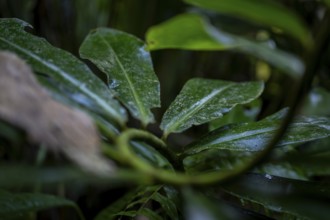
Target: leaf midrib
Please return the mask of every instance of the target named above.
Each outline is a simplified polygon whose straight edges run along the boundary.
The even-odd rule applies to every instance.
[[[85,84],[81,83],[76,83],[80,81],[78,81],[74,78],[67,74],[65,71],[50,63],[37,56],[36,54],[29,51],[23,48],[8,41],[2,37],[0,37],[0,41],[1,40],[5,43],[6,43],[32,58],[46,67],[52,71],[59,73],[60,75],[71,83],[81,91],[88,95],[90,97],[94,100],[114,117],[119,120],[122,116],[120,115],[115,111],[111,108],[109,108],[108,103],[107,103],[101,99],[95,94],[87,88],[86,88]]]
[[[167,134],[171,132],[177,128],[180,124],[189,118],[195,113],[197,112],[209,102],[216,96],[221,92],[227,89],[233,85],[234,84],[230,84],[220,89],[217,89],[213,91],[209,94],[198,101],[197,102],[202,101],[201,105],[200,103],[196,104],[196,101],[193,105],[188,108],[188,111],[183,111],[173,118],[172,119],[170,123],[169,122],[165,128],[165,133]],[[195,107],[196,105],[196,109]]]
[[[119,58],[112,47],[107,41],[104,37],[99,34],[98,35],[101,40],[102,40],[112,53],[114,55],[115,59],[123,73],[124,73],[125,78],[127,81],[130,88],[131,93],[133,96],[134,100],[137,105],[142,118],[142,122],[144,123],[148,123],[148,116],[146,111],[143,105],[140,100],[133,83],[132,82],[129,76],[129,75],[125,69]]]

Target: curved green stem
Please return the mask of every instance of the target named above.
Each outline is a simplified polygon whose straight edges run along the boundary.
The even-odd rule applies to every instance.
[[[151,143],[153,147],[165,156],[174,167],[175,168],[179,170],[183,170],[183,165],[176,154],[168,148],[164,142],[160,139],[154,135],[146,131],[135,129],[128,129],[121,135],[117,142],[119,146],[124,146],[123,148],[127,151],[126,147],[127,148],[124,143],[127,142],[132,139],[146,141],[144,142]]]

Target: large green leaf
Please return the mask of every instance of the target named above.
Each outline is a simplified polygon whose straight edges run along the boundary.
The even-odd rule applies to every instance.
[[[23,216],[29,213],[60,206],[67,206],[72,207],[77,210],[79,215],[81,215],[79,208],[77,207],[75,203],[64,198],[53,196],[51,195],[27,193],[14,194],[4,191],[0,191],[0,219],[8,219]]]
[[[157,201],[161,201],[157,195],[159,190],[163,189],[163,186],[156,185],[154,186],[147,186],[149,187],[142,186],[135,189],[129,192],[123,196],[114,203],[109,206],[103,210],[96,216],[95,220],[105,220],[116,219],[120,216],[124,216],[135,217],[141,215],[148,217],[152,217],[149,219],[161,219],[158,214],[151,210],[146,208],[147,203],[153,200]],[[167,207],[165,210],[169,210]]]
[[[244,217],[231,207],[217,201],[212,200],[201,194],[193,191],[189,189],[185,189],[183,192],[184,203],[185,215],[185,219],[190,220],[215,220],[219,219],[228,220],[241,219]]]
[[[187,129],[193,125],[199,125],[221,117],[228,112],[234,107],[239,104],[243,104],[251,102],[259,96],[263,90],[263,82],[249,82],[239,83],[217,80],[194,78],[187,82],[180,93],[165,113],[161,123],[161,127],[164,131],[166,136],[172,132],[179,132]]]
[[[257,122],[246,123],[230,125],[215,130],[206,135],[199,140],[186,147],[188,148],[185,152],[186,155],[192,155],[208,149],[226,149],[234,151],[250,151],[250,152],[263,150],[263,148],[277,131],[282,121],[278,117],[279,113]],[[306,142],[323,138],[330,136],[330,119],[322,117],[300,117],[290,125],[287,132],[278,144],[278,146],[281,146]]]
[[[109,87],[116,92],[116,96],[121,100],[130,111],[134,117],[141,120],[144,125],[154,121],[153,115],[149,109],[161,106],[160,105],[160,95],[159,82],[154,72],[149,52],[145,51],[145,46],[142,41],[131,35],[117,30],[105,28],[100,28],[93,31],[87,36],[80,49],[80,53],[82,57],[90,60],[100,68],[107,75]]]
[[[283,178],[272,176],[268,174],[264,175],[250,174],[242,177],[236,181],[226,185],[223,187],[226,191],[244,201],[245,200],[262,206],[266,209],[276,212],[289,214],[297,217],[300,219],[328,219],[330,212],[328,202],[330,195],[330,189],[328,183],[312,182],[302,181]]]
[[[152,50],[171,48],[191,50],[217,50],[234,49],[239,51],[264,60],[281,70],[295,77],[300,76],[302,73],[304,68],[302,62],[296,57],[290,54],[275,48],[265,43],[260,43],[227,33],[217,29],[202,17],[196,14],[182,14],[156,26],[151,27],[148,31],[146,37],[149,49]]]
[[[279,28],[294,37],[301,41],[305,46],[311,46],[311,38],[308,30],[306,26],[300,18],[291,11],[274,1],[270,0],[203,0],[183,0],[186,2],[205,9],[216,11],[221,13],[228,14],[239,17],[243,19],[248,19],[255,22],[265,25]]]
[[[30,64],[35,71],[48,75],[57,81],[66,85],[71,88],[73,93],[72,98],[77,102],[94,111],[103,113],[120,123],[123,123],[126,119],[125,110],[121,107],[117,101],[113,99],[110,91],[103,82],[94,75],[86,65],[69,53],[52,46],[45,40],[35,36],[23,30],[32,26],[18,19],[0,19],[0,49],[12,51],[16,53]]]

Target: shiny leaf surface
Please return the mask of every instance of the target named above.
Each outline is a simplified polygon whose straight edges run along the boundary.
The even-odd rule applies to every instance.
[[[16,217],[21,217],[29,213],[60,206],[69,206],[74,208],[79,211],[79,210],[75,203],[64,198],[52,196],[52,195],[39,194],[27,193],[14,194],[4,191],[0,191],[0,215],[1,219],[8,219]]]
[[[234,107],[239,104],[243,104],[248,103],[257,98],[263,92],[263,83],[259,82],[250,82],[238,83],[226,81],[195,78],[187,82],[180,93],[176,98],[164,115],[162,120],[161,127],[164,131],[166,135],[172,132],[179,132],[187,129],[193,125],[199,125],[221,117],[228,112]]]
[[[226,149],[234,151],[260,151],[268,142],[277,131],[282,121],[277,118],[277,114],[256,122],[237,124],[223,127],[215,130],[206,135],[199,140],[187,147],[185,154],[190,155],[209,149]],[[323,138],[330,136],[330,119],[322,117],[301,117],[293,122],[289,127],[288,131],[277,145],[282,146],[292,144],[302,143]]]
[[[202,17],[196,14],[181,14],[159,25],[151,27],[148,31],[146,37],[149,50],[170,49],[201,50],[218,50],[233,49],[250,55],[266,61],[277,68],[294,77],[298,77],[302,74],[304,67],[301,61],[296,57],[288,53],[275,48],[271,45],[250,40],[218,30]]]
[[[189,189],[185,189],[183,193],[184,197],[185,219],[190,220],[215,220],[220,219],[229,220],[240,219],[244,216],[240,216],[233,208],[229,207],[222,203],[212,200],[205,196],[199,193],[193,191]]]
[[[52,46],[45,40],[35,36],[23,30],[32,26],[18,19],[0,19],[0,49],[14,52],[27,61],[34,71],[46,74],[57,81],[67,85],[72,89],[74,94],[72,97],[75,101],[91,109],[96,112],[101,112],[120,123],[123,123],[126,119],[125,110],[121,107],[117,101],[113,99],[110,91],[103,82],[94,75],[86,65],[69,53]]]
[[[176,219],[177,217],[175,206],[171,200],[164,196],[159,192],[164,186],[155,185],[153,186],[144,187],[142,186],[138,188],[127,193],[114,203],[109,206],[100,212],[94,220],[103,220],[118,219],[119,216],[125,216],[132,217],[143,216],[148,217],[151,219],[162,219],[160,213],[156,213],[156,212],[147,208],[150,201],[154,201],[159,202],[161,206],[164,206],[164,214],[174,218],[170,219]]]
[[[116,95],[125,105],[130,111],[133,116],[141,120],[144,125],[154,121],[154,117],[150,110],[151,108],[160,107],[160,95],[159,82],[154,72],[150,55],[145,49],[145,46],[143,42],[135,37],[126,33],[112,29],[103,28],[99,28],[89,34],[81,46],[80,53],[82,57],[90,60],[107,75],[108,83],[110,89],[114,90]]]
[[[242,200],[246,200],[260,205],[269,210],[280,213],[285,213],[304,219],[327,219],[330,213],[327,200],[329,199],[330,193],[330,189],[327,183],[312,182],[288,179],[269,175],[250,174],[242,177],[236,181],[224,186],[226,191]]]
[[[207,0],[209,1],[201,0],[183,0],[187,3],[206,9],[214,11],[221,13],[228,14],[235,16],[268,26],[280,28],[280,29],[301,41],[305,46],[311,46],[311,40],[308,29],[301,19],[295,14],[291,11],[275,1],[269,0]]]

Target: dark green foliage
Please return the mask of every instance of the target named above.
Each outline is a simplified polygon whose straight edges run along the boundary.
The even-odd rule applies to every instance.
[[[309,1],[310,6],[302,1],[248,0],[186,0],[182,2],[142,0],[148,9],[129,0],[117,1],[95,1],[76,0],[73,4],[80,8],[75,28],[76,42],[66,49],[71,51],[87,35],[76,52],[86,63],[63,49],[59,49],[31,32],[31,24],[16,18],[0,18],[0,50],[15,53],[29,65],[43,87],[54,99],[72,108],[80,109],[88,114],[98,128],[100,145],[95,147],[97,153],[102,152],[102,157],[91,157],[90,163],[104,159],[111,168],[107,173],[62,166],[66,161],[45,151],[47,141],[26,139],[28,131],[20,130],[8,123],[8,117],[0,112],[0,188],[0,219],[42,219],[44,214],[56,219],[84,218],[97,220],[116,219],[133,219],[143,216],[149,219],[197,220],[233,219],[328,219],[330,192],[329,182],[330,168],[329,138],[330,134],[329,68],[326,62],[329,58],[330,22],[329,1]],[[75,157],[76,152],[82,153],[78,146],[62,146],[78,164],[84,164],[83,157]],[[0,106],[12,101],[0,87]],[[141,36],[145,33],[146,43],[128,32]],[[93,25],[105,26],[86,33]],[[78,213],[63,208],[62,206],[73,207]],[[144,13],[154,8],[154,16]],[[37,33],[42,25],[35,21]],[[165,87],[161,98],[160,85]],[[146,17],[154,19],[151,24]],[[0,10],[1,15],[8,15]],[[73,129],[82,130],[72,125]]]

